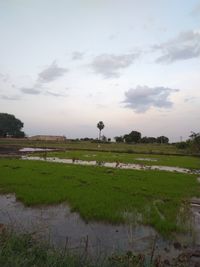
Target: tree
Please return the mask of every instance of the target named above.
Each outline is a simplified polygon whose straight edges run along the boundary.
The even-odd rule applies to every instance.
[[[188,142],[185,142],[184,141],[176,143],[176,147],[179,149],[184,149],[188,148],[189,145]]]
[[[189,136],[190,138],[188,141],[188,143],[192,152],[200,152],[200,133],[190,132],[193,133]]]
[[[107,142],[107,138],[104,134],[101,138],[103,142]]]
[[[124,139],[126,143],[130,143],[134,142],[135,143],[139,143],[141,139],[141,133],[136,131],[132,131],[131,133],[124,135]]]
[[[0,113],[0,137],[5,137],[9,136],[14,137],[24,137],[25,135],[23,131],[20,130],[23,128],[23,123],[13,115],[5,113]]]
[[[155,137],[148,137],[146,136],[141,139],[141,143],[156,143],[157,141]]]
[[[169,142],[169,138],[164,136],[161,136],[157,137],[157,143],[163,144],[167,144]]]
[[[101,132],[105,126],[103,122],[104,121],[99,121],[97,125],[97,127],[99,130],[99,140],[101,140]]]
[[[117,143],[121,143],[125,141],[124,140],[123,136],[118,136],[114,137],[114,138]]]

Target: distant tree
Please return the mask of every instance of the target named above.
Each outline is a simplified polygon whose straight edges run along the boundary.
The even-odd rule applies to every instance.
[[[169,138],[165,136],[161,136],[157,137],[157,143],[163,144],[167,144],[169,142]]]
[[[7,136],[20,138],[25,137],[25,133],[22,131],[21,130],[23,127],[23,123],[13,115],[5,113],[0,113],[0,137],[7,137]]]
[[[129,134],[125,134],[123,138],[126,143],[131,143],[132,141],[133,143],[132,138]]]
[[[199,139],[200,135],[200,133],[196,133],[192,131],[191,130],[191,135],[189,137],[192,139],[190,140],[195,140]]]
[[[187,142],[181,141],[183,142],[179,142],[175,144],[178,149],[185,149],[189,146],[188,142]]]
[[[107,138],[104,134],[101,138],[103,142],[107,142]]]
[[[191,138],[187,141],[189,145],[189,146],[193,153],[194,152],[200,152],[200,133],[191,132],[193,133],[189,136]]]
[[[101,140],[101,132],[104,128],[105,126],[103,122],[104,121],[99,121],[97,125],[97,127],[99,130],[99,140]]]
[[[114,137],[114,138],[117,143],[121,143],[125,141],[124,140],[123,136],[118,136]]]
[[[148,137],[144,136],[146,137],[141,138],[141,143],[156,143],[157,141],[158,140],[154,137]]]
[[[108,138],[107,141],[110,142],[111,142],[111,138]]]
[[[137,131],[132,131],[131,133],[124,135],[124,139],[126,143],[134,143],[132,142],[136,143],[139,143],[141,139],[141,133]]]

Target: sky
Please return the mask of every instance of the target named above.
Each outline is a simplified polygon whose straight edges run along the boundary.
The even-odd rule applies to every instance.
[[[46,0],[0,0],[0,112],[13,114],[24,123],[24,131],[29,136],[39,134],[64,135],[68,138],[90,137],[94,138],[98,137],[97,123],[102,120],[105,125],[103,133],[106,137],[111,138],[128,133],[134,130],[141,132],[143,136],[156,136],[165,135],[173,142],[187,139],[191,131],[200,132],[200,0]]]

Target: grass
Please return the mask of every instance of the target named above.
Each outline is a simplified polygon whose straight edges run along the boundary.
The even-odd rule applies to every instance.
[[[200,197],[200,184],[198,183],[195,175],[184,174],[156,171],[147,171],[127,170],[113,169],[100,167],[65,165],[66,164],[31,161],[24,161],[17,159],[0,159],[0,193],[15,193],[17,198],[22,201],[27,205],[52,204],[67,201],[73,211],[77,211],[86,220],[92,220],[103,221],[113,223],[123,223],[129,220],[127,214],[135,214],[134,220],[140,220],[140,223],[151,225],[159,232],[164,235],[169,235],[173,232],[183,230],[181,218],[184,220],[185,212],[181,216],[180,208],[183,207],[187,209],[190,197]]]
[[[0,266],[3,267],[153,267],[157,266],[157,259],[153,260],[151,264],[150,256],[140,255],[142,254],[136,255],[129,251],[127,253],[120,255],[114,255],[107,257],[100,255],[100,257],[96,258],[89,256],[87,252],[81,253],[82,254],[73,253],[66,249],[60,250],[54,248],[48,244],[34,238],[29,234],[16,234],[13,232],[6,231],[0,234]],[[160,265],[159,266],[163,266],[164,259],[159,259]],[[188,266],[181,262],[183,266]],[[178,265],[176,265],[169,265],[174,267]]]
[[[88,141],[71,141],[67,140],[66,142],[44,141],[35,141],[26,139],[0,138],[0,146],[4,146],[31,147],[46,147],[66,149],[79,150],[105,151],[122,152],[126,152],[131,153],[135,152],[140,153],[146,153],[175,154],[188,154],[187,149],[177,149],[175,145],[167,144],[137,144],[115,143],[113,142],[109,143],[105,143],[99,144]]]
[[[183,254],[179,257],[175,258],[168,264],[166,264],[165,257],[156,256],[151,259],[151,255],[147,255],[141,254],[135,255],[130,251],[128,251],[123,254],[115,254],[106,257],[101,255],[97,258],[91,257],[87,252],[76,254],[66,249],[56,249],[48,244],[49,243],[40,240],[36,240],[34,237],[29,234],[16,234],[7,230],[0,234],[0,266],[3,267],[156,267],[167,266],[176,267],[181,266],[183,267],[194,266],[191,262],[190,256],[188,257],[189,254]]]
[[[200,157],[188,156],[163,155],[141,154],[135,154],[121,153],[109,152],[89,151],[77,150],[73,151],[71,150],[67,150],[69,151],[55,152],[48,152],[46,156],[51,157],[67,158],[71,159],[74,158],[82,160],[86,160],[90,161],[92,160],[110,162],[114,162],[118,161],[122,163],[131,163],[151,165],[168,166],[180,167],[192,169],[200,169]],[[149,161],[148,159],[157,160],[155,161]],[[141,158],[145,160],[138,160],[136,159]],[[38,155],[43,155],[42,153],[40,154],[38,152]]]

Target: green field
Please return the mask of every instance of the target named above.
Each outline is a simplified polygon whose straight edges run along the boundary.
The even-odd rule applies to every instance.
[[[89,141],[73,141],[67,140],[66,142],[44,141],[34,141],[26,139],[0,138],[0,146],[7,146],[14,147],[12,146],[21,147],[47,147],[64,149],[79,150],[107,151],[121,152],[132,153],[146,153],[175,154],[188,154],[189,152],[185,149],[177,149],[175,145],[167,144],[135,144],[117,143],[113,142],[109,143],[103,143],[99,144],[97,143],[93,143]]]
[[[188,206],[188,202],[191,197],[200,197],[200,184],[198,183],[195,175],[184,174],[156,171],[143,171],[114,169],[99,167],[71,165],[34,161],[24,161],[17,159],[0,159],[0,189],[1,193],[15,193],[17,198],[22,201],[27,205],[50,204],[67,201],[73,211],[77,211],[86,220],[94,220],[115,223],[128,222],[133,220],[145,224],[151,225],[163,235],[167,235],[175,231],[182,230],[182,221],[186,214],[181,207],[186,211]]]

